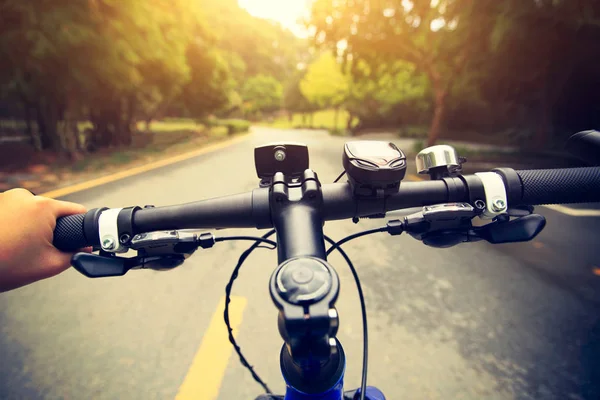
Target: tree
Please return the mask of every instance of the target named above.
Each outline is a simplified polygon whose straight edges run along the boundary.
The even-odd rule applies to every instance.
[[[338,113],[340,105],[344,102],[348,95],[349,86],[348,81],[342,72],[341,67],[331,53],[328,52],[323,54],[310,64],[306,74],[300,83],[300,89],[302,93],[310,103],[320,108],[327,108],[331,107],[335,108],[335,112],[334,127],[337,128]]]
[[[318,109],[317,107],[309,102],[300,89],[300,83],[306,74],[306,70],[299,70],[288,83],[284,89],[283,98],[283,107],[289,114],[290,122],[294,113],[298,113],[302,114],[303,124],[306,124],[306,114],[311,114]]]
[[[210,114],[218,111],[224,108],[230,101],[230,97],[233,86],[231,79],[229,67],[220,51],[212,47],[210,43],[205,43],[198,41],[189,47],[187,53],[188,63],[191,70],[191,79],[184,86],[178,100],[181,109],[185,109],[185,114],[197,118],[203,118]]]
[[[417,73],[414,64],[401,61],[392,62],[375,66],[371,66],[366,62],[359,60],[348,67],[349,95],[344,105],[350,114],[350,119],[357,116],[360,128],[377,127],[388,123],[397,124],[403,124],[420,122],[421,115],[429,110],[429,102],[425,99],[429,96],[430,88],[426,76]]]
[[[600,18],[600,2],[577,0],[508,0],[501,2],[497,2],[492,10],[496,17],[491,38],[489,58],[481,67],[487,70],[490,78],[480,83],[484,93],[491,102],[504,105],[511,119],[520,118],[525,125],[532,125],[533,136],[530,144],[536,147],[542,147],[546,145],[554,130],[558,104],[577,71],[586,70],[585,65],[600,57],[600,48],[598,47]]]
[[[446,102],[455,78],[461,73],[472,54],[476,53],[482,39],[487,37],[483,32],[489,29],[488,20],[482,10],[490,3],[470,0],[409,0],[390,2],[371,0],[338,1],[326,0],[315,0],[312,9],[311,22],[316,28],[316,43],[345,48],[344,55],[353,60],[364,60],[372,65],[401,60],[411,63],[430,80],[433,108],[433,114],[428,139],[428,144],[433,144],[439,137],[446,110]],[[476,25],[468,22],[475,16],[482,18]]]
[[[189,80],[190,71],[187,62],[186,51],[192,39],[202,33],[199,9],[189,0],[178,0],[170,2],[138,2],[132,0],[115,3],[106,1],[93,3],[94,25],[101,34],[99,44],[91,43],[99,49],[90,56],[99,66],[87,80],[93,94],[90,104],[90,119],[94,125],[94,133],[91,139],[98,146],[129,145],[131,142],[136,116],[139,112],[138,96],[141,88],[159,95],[154,97],[160,107],[161,100],[169,101],[185,82]],[[108,16],[110,23],[105,23]],[[103,55],[101,60],[96,58]]]
[[[307,49],[305,44],[278,24],[253,17],[238,6],[236,0],[159,0],[148,2],[133,0],[52,1],[34,0],[23,2],[12,0],[0,0],[0,85],[1,98],[20,103],[27,118],[28,130],[41,149],[51,149],[71,153],[80,151],[78,120],[89,120],[93,126],[85,141],[94,147],[125,146],[130,144],[137,120],[149,121],[173,112],[199,117],[212,113],[228,113],[244,100],[249,113],[256,113],[279,109],[282,89],[278,83],[293,72]],[[253,80],[260,75],[271,76],[272,80]],[[256,93],[266,95],[262,100]],[[263,93],[260,85],[267,87]]]
[[[244,109],[248,116],[257,117],[262,113],[275,111],[280,109],[283,93],[283,89],[281,83],[271,76],[263,75],[257,75],[248,79],[244,84],[241,91],[241,95],[244,102]]]
[[[119,1],[101,0],[82,2],[33,0],[24,2],[6,0],[0,3],[0,53],[10,55],[3,64],[9,71],[4,77],[4,82],[15,88],[14,95],[21,98],[28,108],[33,108],[39,129],[42,148],[74,150],[72,145],[77,138],[75,119],[85,108],[94,127],[90,140],[97,147],[129,144],[140,99],[147,99],[146,103],[155,105],[168,98],[190,77],[185,52],[192,38],[202,33],[199,9],[192,0],[141,2],[130,0]]]
[[[274,21],[266,20],[254,17],[245,10],[239,7],[237,0],[198,0],[206,19],[207,25],[216,37],[216,45],[222,52],[232,54],[224,56],[229,60],[233,58],[238,65],[240,61],[244,64],[242,69],[232,68],[232,77],[242,85],[244,80],[256,75],[268,75],[282,81],[294,73],[297,64],[308,50],[305,41],[298,38],[289,31]]]

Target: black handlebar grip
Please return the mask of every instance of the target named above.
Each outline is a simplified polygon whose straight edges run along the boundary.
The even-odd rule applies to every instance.
[[[58,218],[54,232],[53,245],[58,249],[62,251],[73,251],[91,245],[86,238],[84,228],[84,219],[86,214],[77,214]]]
[[[523,189],[521,203],[528,205],[557,204],[594,202],[600,202],[600,167],[586,167],[584,168],[550,169],[530,170],[524,170],[516,171],[521,181]]]

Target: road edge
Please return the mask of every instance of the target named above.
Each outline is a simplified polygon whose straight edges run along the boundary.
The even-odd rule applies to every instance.
[[[116,181],[152,170],[173,164],[228,147],[243,141],[251,134],[248,132],[237,136],[233,138],[204,146],[199,149],[156,161],[129,169],[78,183],[39,194],[41,196],[51,198],[58,198]]]

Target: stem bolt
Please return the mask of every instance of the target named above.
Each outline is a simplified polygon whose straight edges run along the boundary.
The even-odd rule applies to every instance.
[[[279,149],[275,151],[274,156],[275,160],[279,161],[280,162],[285,160],[286,156],[286,155],[285,151]]]
[[[105,250],[113,250],[115,247],[115,239],[111,236],[105,236],[102,240],[102,248]]]
[[[505,210],[506,208],[506,204],[504,200],[500,199],[495,199],[492,204],[492,210],[495,212],[501,212]]]

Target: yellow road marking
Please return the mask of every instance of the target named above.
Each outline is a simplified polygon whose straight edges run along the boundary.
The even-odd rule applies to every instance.
[[[115,181],[175,163],[218,150],[239,142],[245,139],[247,135],[244,135],[228,140],[209,145],[200,149],[157,161],[146,164],[109,175],[54,190],[41,194],[41,196],[52,198],[57,198]]]
[[[223,377],[233,349],[228,340],[228,333],[223,318],[224,296],[220,302],[203,337],[202,341],[185,378],[176,396],[176,400],[213,400],[217,398]],[[247,303],[247,298],[238,296],[232,296],[230,306],[230,320],[234,335],[240,326],[244,309]]]

